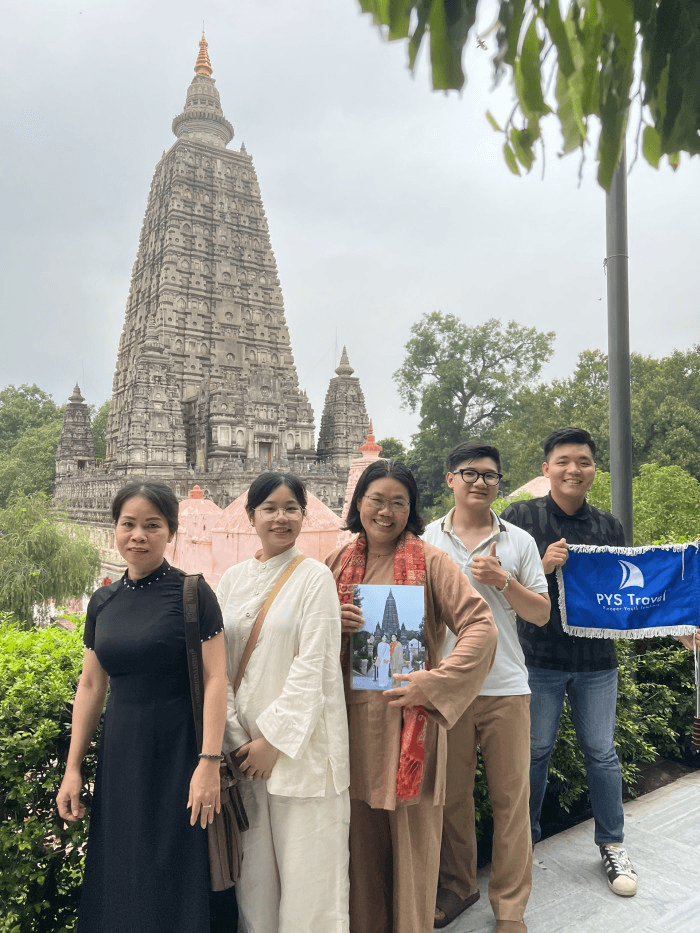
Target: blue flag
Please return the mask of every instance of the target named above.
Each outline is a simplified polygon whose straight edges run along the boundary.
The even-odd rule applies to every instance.
[[[598,547],[583,545],[569,545],[569,556],[563,567],[557,569],[561,618],[564,631],[572,635],[603,638],[646,638],[660,636],[693,634],[700,623],[700,553],[697,541],[689,544],[666,545],[642,547]]]

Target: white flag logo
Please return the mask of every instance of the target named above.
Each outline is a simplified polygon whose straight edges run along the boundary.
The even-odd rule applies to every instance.
[[[622,568],[623,574],[620,589],[633,586],[638,587],[644,587],[645,583],[643,575],[640,569],[630,562],[620,560],[618,562]]]

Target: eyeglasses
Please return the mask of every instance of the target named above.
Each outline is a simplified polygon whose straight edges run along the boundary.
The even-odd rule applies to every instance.
[[[482,472],[472,468],[466,468],[455,471],[450,471],[455,475],[460,475],[466,484],[475,484],[481,476],[486,485],[493,486],[498,486],[503,474],[495,471],[486,471]]]
[[[410,503],[400,499],[390,501],[375,495],[361,497],[368,501],[371,506],[380,510],[384,509],[396,513],[406,512],[410,510]]]
[[[279,508],[271,506],[263,506],[254,510],[262,515],[263,518],[272,520],[280,513],[284,516],[290,519],[297,519],[302,517],[306,510],[297,505],[295,506],[281,507]]]

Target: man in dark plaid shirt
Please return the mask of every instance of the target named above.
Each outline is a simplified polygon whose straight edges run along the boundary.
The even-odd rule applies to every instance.
[[[595,444],[587,430],[566,427],[550,434],[544,442],[543,474],[550,479],[551,490],[548,496],[512,503],[502,514],[503,519],[531,533],[537,544],[548,583],[551,606],[550,622],[540,628],[518,621],[518,631],[526,662],[531,696],[530,816],[533,844],[541,838],[540,815],[546,788],[549,762],[556,739],[565,694],[569,697],[572,719],[584,758],[595,827],[595,842],[599,846],[611,890],[624,897],[636,894],[637,878],[623,844],[624,830],[621,771],[614,743],[617,690],[617,662],[613,640],[571,636],[563,631],[559,609],[559,594],[555,571],[568,557],[567,544],[625,546],[623,527],[612,515],[589,505],[585,497],[596,476]]]

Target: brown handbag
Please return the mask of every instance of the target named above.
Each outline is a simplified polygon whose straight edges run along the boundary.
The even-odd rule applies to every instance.
[[[248,828],[248,820],[238,786],[240,774],[230,753],[225,755],[220,767],[220,788],[221,810],[214,814],[213,822],[208,824],[208,844],[211,886],[212,891],[223,891],[233,886],[240,876],[242,853],[241,833]],[[183,588],[183,602],[188,665],[197,747],[201,753],[203,732],[203,669],[198,610],[197,587],[201,574],[186,575]]]

